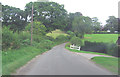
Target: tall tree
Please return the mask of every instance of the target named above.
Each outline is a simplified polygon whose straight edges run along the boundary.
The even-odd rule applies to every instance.
[[[72,30],[72,23],[75,17],[82,16],[82,13],[78,12],[74,12],[76,13],[69,13],[67,16],[67,25],[65,29],[65,31]]]
[[[2,5],[2,11],[3,13],[2,14],[3,18],[2,16],[3,25],[8,26],[9,24],[10,28],[11,29],[15,31],[18,30],[19,31],[25,28],[26,23],[24,11],[19,9],[19,8],[12,7],[7,5],[3,6],[5,5]]]
[[[79,17],[75,17],[73,23],[72,24],[72,28],[74,32],[75,32],[77,36],[80,34],[81,34],[81,37],[84,38],[84,34],[87,33],[91,33],[92,31],[92,22],[91,18],[82,16],[77,16]]]
[[[92,20],[93,30],[96,32],[101,30],[101,26],[99,21],[98,23],[98,19],[99,18],[96,17],[92,18]]]
[[[107,20],[106,21],[107,24],[105,26],[105,30],[110,30],[111,32],[118,31],[118,18],[117,18],[114,16],[109,16],[109,19]]]
[[[26,3],[25,10],[27,15],[30,20],[31,13],[30,15],[31,11],[32,4],[34,7],[34,20],[38,21],[42,21],[44,25],[49,29],[47,30],[51,30],[49,31],[56,29],[64,29],[66,27],[66,23],[67,21],[66,20],[67,12],[64,8],[64,5],[59,5],[58,3],[52,2],[33,2],[35,3],[31,2],[27,4]]]

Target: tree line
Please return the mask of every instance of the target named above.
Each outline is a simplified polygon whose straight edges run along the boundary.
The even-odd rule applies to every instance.
[[[105,24],[103,29],[103,27],[100,22],[99,22],[97,17],[91,18],[87,16],[82,16],[84,15],[80,12],[73,13],[69,13],[64,9],[64,5],[61,5],[55,2],[31,2],[27,3],[24,10],[21,10],[21,9],[6,5],[2,5],[2,18],[3,26],[9,26],[11,30],[15,32],[18,31],[18,32],[24,30],[27,25],[31,22],[31,13],[32,6],[33,4],[34,8],[33,14],[34,22],[39,22],[46,26],[46,30],[47,28],[46,32],[48,32],[52,31],[56,29],[60,29],[64,31],[71,31],[75,33],[77,37],[78,36],[79,36],[78,34],[84,35],[86,33],[90,33],[100,31],[105,31],[109,30],[114,33],[114,31],[118,31],[118,18],[117,18],[114,16],[110,16],[108,20],[106,20],[106,26]],[[81,37],[83,37],[82,35]]]

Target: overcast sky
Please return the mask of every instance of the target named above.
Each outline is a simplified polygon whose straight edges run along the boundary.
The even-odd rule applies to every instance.
[[[104,25],[105,23],[105,22],[108,18],[109,16],[113,16],[118,17],[118,3],[120,0],[53,0],[51,1],[56,2],[60,4],[64,4],[65,8],[68,12],[73,12],[71,13],[77,12],[81,12],[84,16],[88,16],[92,18],[93,17],[98,17],[99,21],[103,23]],[[5,5],[13,6],[19,8],[23,10],[27,2],[28,3],[31,1],[37,1],[35,0],[0,0],[1,3]]]

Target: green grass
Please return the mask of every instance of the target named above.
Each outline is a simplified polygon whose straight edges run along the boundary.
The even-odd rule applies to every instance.
[[[54,38],[54,40],[57,36],[62,35],[67,36],[69,34],[67,34],[62,31],[58,29],[54,30],[56,31],[52,31],[52,33],[49,33],[45,35],[50,36]]]
[[[40,50],[42,49],[38,49],[34,47],[28,46],[30,47],[26,47],[16,50],[10,50],[9,52],[9,50],[6,52],[2,52],[2,66],[3,64],[2,69],[2,74],[5,75],[9,75],[13,72],[15,72],[15,70],[19,68],[25,64],[37,55],[38,55],[48,50],[44,49]]]
[[[99,42],[112,43],[116,43],[116,41],[118,38],[118,34],[86,34],[84,40],[86,41],[95,42]]]
[[[116,74],[118,73],[118,58],[108,57],[95,57],[91,59],[93,60],[91,61],[93,61],[97,64],[98,64],[112,72]],[[94,52],[86,51],[82,51],[70,49],[71,48],[67,47],[65,48],[73,52],[85,53],[92,54],[102,55],[106,55],[108,54]],[[109,54],[108,56],[110,56]]]
[[[93,60],[91,61],[93,61],[97,64],[98,64],[103,67],[116,74],[118,74],[118,58],[108,57],[95,57],[91,59]]]
[[[94,52],[86,51],[82,51],[71,49],[68,47],[65,48],[73,52],[84,53],[95,54],[99,55],[103,55],[112,56],[110,55],[106,55],[108,54]]]

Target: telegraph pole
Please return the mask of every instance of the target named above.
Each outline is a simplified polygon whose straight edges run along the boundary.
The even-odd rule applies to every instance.
[[[32,16],[31,27],[31,46],[32,44],[33,36],[32,38],[33,32],[33,4],[32,6]]]

